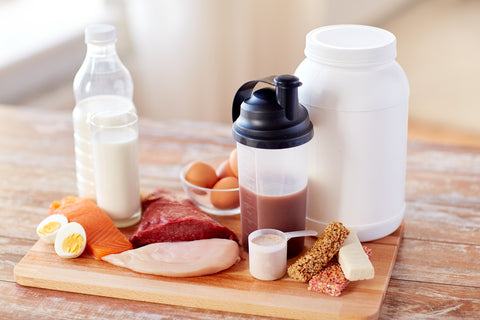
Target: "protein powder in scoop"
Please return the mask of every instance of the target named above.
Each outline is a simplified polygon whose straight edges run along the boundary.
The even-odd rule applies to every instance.
[[[285,233],[275,229],[261,229],[251,233],[248,238],[249,244],[249,262],[250,272],[252,276],[260,280],[276,280],[281,278],[286,274],[287,251],[287,241],[291,238],[317,235],[317,231],[297,231]]]

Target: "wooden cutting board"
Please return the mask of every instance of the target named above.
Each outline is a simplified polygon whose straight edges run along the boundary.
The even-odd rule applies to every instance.
[[[382,239],[365,244],[373,250],[371,260],[375,269],[375,278],[370,280],[351,282],[340,297],[336,297],[308,291],[307,284],[294,281],[287,276],[277,281],[258,281],[250,275],[248,265],[248,254],[244,253],[245,259],[230,269],[214,275],[190,278],[171,278],[141,274],[97,260],[87,253],[76,259],[63,259],[57,256],[52,246],[38,241],[16,266],[14,272],[16,282],[20,285],[103,296],[167,304],[257,315],[297,319],[377,319],[379,314],[389,281],[403,232],[403,223],[394,233]],[[239,217],[214,217],[220,222],[240,234]],[[135,229],[122,230],[129,236]],[[308,247],[315,239],[310,238],[305,242]],[[295,260],[290,259],[289,264]]]

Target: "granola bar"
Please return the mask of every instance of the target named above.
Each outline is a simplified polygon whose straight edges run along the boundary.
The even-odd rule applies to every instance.
[[[308,284],[308,290],[315,292],[323,293],[328,294],[332,296],[339,296],[348,285],[350,282],[345,276],[337,259],[334,257],[319,273],[313,276],[310,280]],[[371,256],[372,250],[364,245],[363,249],[369,258]]]
[[[310,280],[308,284],[308,290],[316,292],[328,294],[332,296],[339,296],[349,283],[350,282],[345,276],[338,261],[334,258],[328,263],[326,267],[322,269],[319,273],[313,276]]]
[[[287,272],[290,277],[296,280],[304,282],[308,282],[315,274],[319,273],[321,269],[325,267],[330,260],[336,255],[349,233],[349,230],[339,222],[331,222],[326,228],[322,234],[308,251],[288,268]]]

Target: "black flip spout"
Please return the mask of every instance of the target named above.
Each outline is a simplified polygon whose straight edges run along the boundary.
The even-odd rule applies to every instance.
[[[298,78],[292,75],[282,75],[280,76],[271,76],[258,80],[248,81],[240,87],[235,95],[232,106],[232,117],[233,121],[232,132],[234,140],[243,145],[255,148],[270,149],[279,149],[295,147],[304,144],[313,138],[313,125],[310,120],[307,109],[298,102],[298,88],[301,84]],[[271,85],[255,91],[255,87],[260,82]]]
[[[285,111],[285,115],[287,119],[291,121],[296,120],[298,113],[299,108],[298,91],[298,87],[302,84],[299,80],[299,78],[293,75],[281,75],[274,78],[274,82],[276,89],[276,96],[277,102]]]

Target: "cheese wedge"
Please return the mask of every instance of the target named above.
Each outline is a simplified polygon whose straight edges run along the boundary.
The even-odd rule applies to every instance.
[[[350,231],[350,234],[344,242],[338,253],[338,261],[346,278],[351,281],[370,279],[374,278],[374,268],[363,248],[355,232]]]

